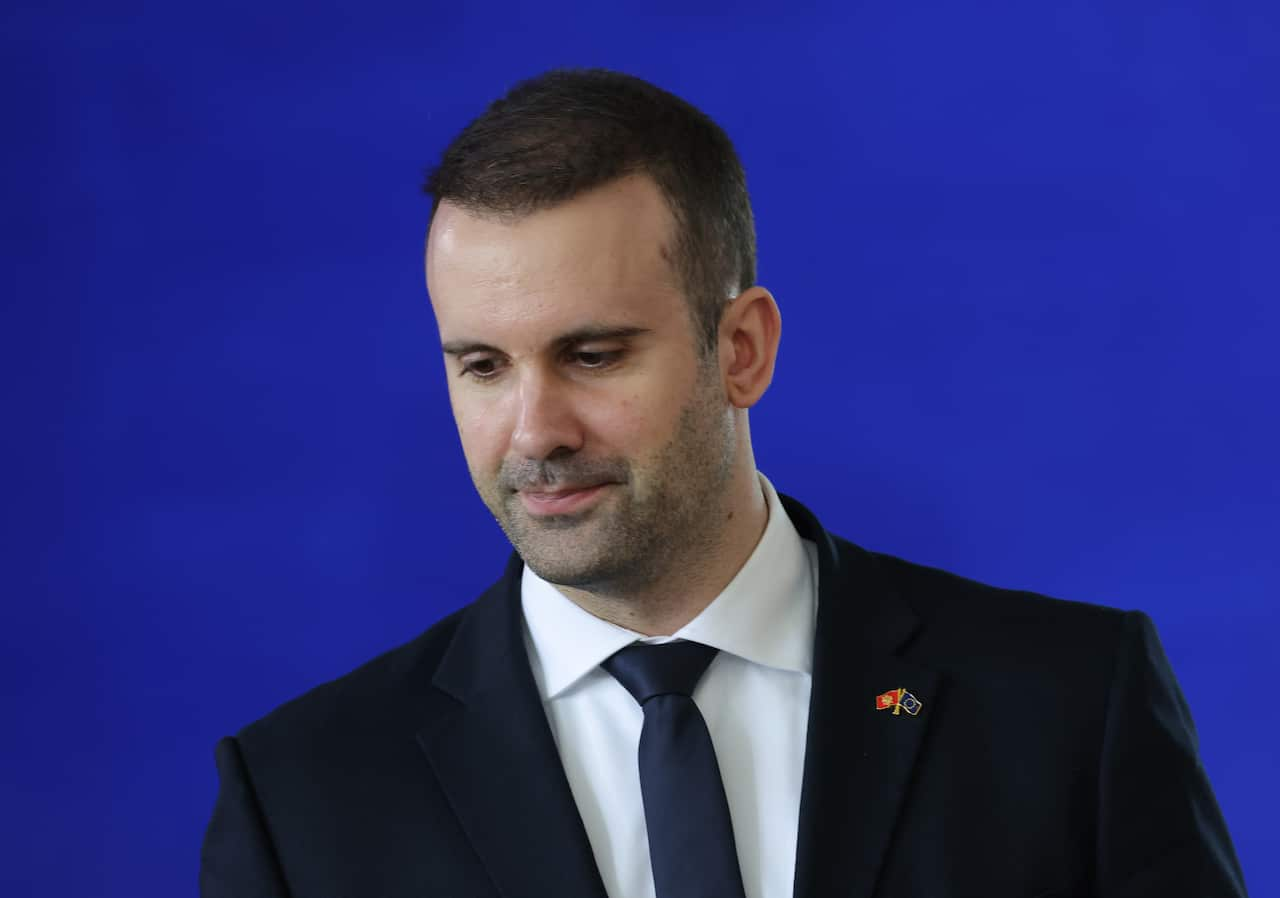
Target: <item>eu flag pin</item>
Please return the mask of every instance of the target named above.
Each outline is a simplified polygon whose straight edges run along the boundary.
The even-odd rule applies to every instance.
[[[914,716],[918,714],[922,708],[922,702],[903,687],[885,692],[876,697],[876,710],[884,710],[893,709],[893,714],[897,715],[904,711],[909,715]]]

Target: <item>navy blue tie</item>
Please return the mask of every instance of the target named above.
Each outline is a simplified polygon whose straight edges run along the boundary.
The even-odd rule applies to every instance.
[[[603,665],[643,707],[644,719],[639,745],[639,769],[650,856],[657,898],[743,898],[744,892],[730,816],[717,760],[704,719],[690,695],[718,650],[691,641],[661,644],[633,644],[603,661]]]

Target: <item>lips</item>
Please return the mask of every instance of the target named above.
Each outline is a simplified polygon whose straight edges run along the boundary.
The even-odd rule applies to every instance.
[[[533,516],[562,515],[583,511],[595,503],[604,491],[613,484],[607,483],[573,487],[563,487],[553,490],[520,490],[519,495],[522,503],[527,511]]]

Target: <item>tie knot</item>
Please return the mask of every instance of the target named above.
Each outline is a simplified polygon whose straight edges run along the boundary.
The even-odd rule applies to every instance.
[[[699,680],[718,651],[713,647],[694,642],[683,641],[658,644],[635,643],[622,649],[604,661],[601,666],[615,677],[641,705],[657,695],[674,694],[690,697]]]

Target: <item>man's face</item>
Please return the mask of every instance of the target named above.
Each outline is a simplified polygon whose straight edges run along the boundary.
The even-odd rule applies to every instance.
[[[733,418],[714,359],[701,359],[689,308],[668,257],[673,243],[673,219],[655,184],[646,177],[630,175],[557,207],[514,220],[475,215],[443,202],[436,212],[427,246],[427,281],[444,349],[452,407],[470,472],[480,496],[530,568],[550,582],[605,593],[621,593],[650,582],[670,565],[695,556],[721,524],[734,452]]]

